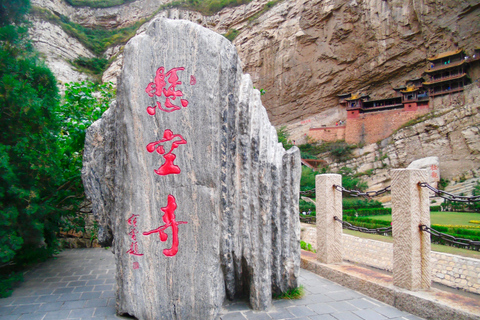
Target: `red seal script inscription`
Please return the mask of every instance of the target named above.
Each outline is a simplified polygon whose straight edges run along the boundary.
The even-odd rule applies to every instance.
[[[172,153],[178,146],[182,144],[186,144],[188,142],[179,134],[174,134],[170,129],[166,129],[161,140],[149,143],[146,148],[149,153],[151,153],[156,149],[157,153],[163,155],[165,162],[159,169],[153,170],[156,174],[160,175],[179,174],[181,170],[174,162],[176,155]],[[167,154],[164,146],[167,142],[171,142],[171,146],[169,152],[168,150]]]
[[[163,252],[165,256],[174,256],[178,251],[179,240],[178,235],[178,224],[187,224],[187,222],[181,221],[176,221],[174,211],[176,210],[177,206],[175,197],[172,195],[168,195],[168,202],[166,207],[160,208],[164,213],[162,218],[165,224],[151,231],[143,232],[143,235],[149,235],[154,233],[158,233],[161,241],[163,242],[167,240],[168,236],[164,231],[166,229],[170,227],[172,228],[172,247],[169,249],[164,249]]]

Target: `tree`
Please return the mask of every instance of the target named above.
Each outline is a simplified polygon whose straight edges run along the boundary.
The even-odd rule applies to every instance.
[[[56,189],[60,186],[61,178],[57,158],[58,150],[55,141],[59,126],[54,110],[60,100],[55,78],[51,72],[39,59],[28,40],[27,27],[8,25],[0,28],[0,126],[2,130],[0,137],[0,223],[2,227],[0,234],[0,263],[6,263],[12,260],[17,253],[27,250],[31,246],[36,246],[44,240],[49,247],[54,236],[47,231],[51,222],[57,218],[59,212],[53,203]]]
[[[359,179],[354,177],[354,171],[350,168],[346,167],[342,167],[339,171],[338,173],[342,175],[342,186],[346,189],[350,190],[354,190],[365,191],[368,187],[367,183],[363,182]]]
[[[289,139],[288,141],[288,139],[290,135],[287,130],[287,126],[283,126],[277,129],[278,140],[283,146],[285,150],[287,150],[294,146],[293,145]]]
[[[29,12],[30,6],[30,0],[0,0],[0,27],[12,24],[16,24],[24,22],[24,15]]]
[[[83,184],[81,178],[81,172],[86,131],[93,122],[99,119],[109,106],[115,94],[111,83],[99,84],[88,81],[84,81],[80,83],[67,83],[64,97],[61,104],[56,108],[56,115],[60,124],[61,129],[57,136],[56,142],[59,149],[59,154],[58,158],[62,169],[63,181],[65,181],[64,190],[68,185],[69,196],[74,202],[69,204],[70,208],[68,215],[61,226],[64,232],[70,229],[85,232],[85,224],[83,211],[78,208],[85,200]]]
[[[90,124],[101,116],[113,96],[110,84],[99,85],[88,82],[68,85],[63,105],[61,102],[54,75],[39,57],[28,38],[28,27],[22,23],[23,16],[30,3],[25,0],[14,0],[7,3],[1,2],[0,45],[0,135],[0,297],[10,294],[12,281],[18,279],[13,272],[26,264],[47,258],[58,248],[57,231],[68,226],[78,215],[78,208],[85,199],[81,179],[82,157],[86,130]]]

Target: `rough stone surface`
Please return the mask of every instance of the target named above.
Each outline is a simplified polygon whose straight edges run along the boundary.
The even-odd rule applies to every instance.
[[[98,233],[97,237],[99,244],[110,247],[113,243],[113,230],[112,219],[114,207],[114,187],[115,159],[116,155],[115,144],[115,117],[114,112],[117,104],[115,100],[102,116],[101,120],[94,122],[88,130],[86,136],[83,162],[82,177],[86,195],[92,202],[92,208],[95,218],[98,222]]]
[[[428,182],[432,185],[436,186],[436,183],[440,181],[439,158],[435,156],[431,156],[433,157],[428,157],[419,159],[412,162],[407,168],[414,169],[426,169],[428,173]]]
[[[428,189],[418,186],[418,182],[422,182],[428,180],[427,170],[415,169],[397,169],[392,171],[392,236],[394,240],[393,245],[393,277],[394,285],[406,289],[411,290],[430,289],[431,285],[431,263],[430,259],[431,251],[430,234],[423,232],[419,229],[420,225],[430,226],[430,217],[428,193]]]
[[[76,39],[68,36],[63,29],[56,25],[49,22],[36,19],[32,19],[32,26],[29,30],[32,41],[36,49],[45,55],[47,65],[55,75],[58,81],[62,84],[73,81],[81,81],[87,79],[86,75],[75,70],[69,62],[74,60],[80,56],[90,58],[94,55],[87,49]]]
[[[341,186],[342,177],[338,174],[324,174],[316,176],[316,217],[317,239],[317,257],[321,263],[338,263],[342,262],[342,249],[343,245],[342,240],[342,224],[334,219],[335,216],[342,220],[342,193],[333,188],[334,185]]]
[[[254,309],[266,309],[271,303],[272,292],[281,292],[296,286],[300,263],[298,205],[300,170],[300,156],[297,147],[286,152],[278,142],[276,132],[248,75],[244,75],[234,46],[222,36],[187,21],[158,19],[150,24],[145,32],[132,39],[125,48],[123,70],[119,81],[117,102],[105,116],[88,131],[83,174],[88,196],[96,203],[94,210],[104,224],[105,234],[111,231],[114,236],[117,267],[117,309],[119,313],[132,315],[140,319],[213,319],[225,299],[246,295]],[[165,96],[147,95],[149,83],[153,82],[160,67],[165,67],[165,73],[177,67],[178,82],[174,91],[181,90],[183,95],[172,102],[181,107],[168,109]],[[173,227],[166,229],[168,240],[162,243],[163,233],[143,234],[167,223],[167,210],[174,208],[172,196],[176,202],[175,216],[178,230],[178,253],[164,250],[176,246],[171,241]],[[146,146],[165,138],[165,148],[148,151]],[[170,113],[151,108],[158,102]],[[164,78],[167,88],[174,80],[171,74]],[[163,173],[177,166],[175,174],[160,175],[155,172]],[[180,97],[189,103],[180,105]],[[170,136],[167,130],[178,136]]]
[[[323,264],[319,262],[314,258],[314,254],[309,254],[304,251],[302,253],[302,268],[309,270],[325,278],[391,305],[403,311],[409,312],[426,319],[445,320],[458,319],[467,320],[478,320],[479,308],[478,299],[465,297],[460,295],[435,289],[414,292],[393,286],[391,276],[355,265],[347,264]],[[385,319],[385,317],[364,317],[364,319]],[[409,318],[407,315],[400,318]]]

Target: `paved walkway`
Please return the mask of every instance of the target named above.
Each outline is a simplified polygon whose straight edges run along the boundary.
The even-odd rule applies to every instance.
[[[115,315],[115,300],[114,296],[115,276],[114,255],[107,249],[70,249],[64,251],[55,259],[39,265],[25,275],[25,281],[16,289],[11,297],[0,300],[0,320],[17,320],[21,319],[36,320],[63,319],[132,319]],[[302,268],[299,282],[304,285],[306,292],[305,298],[298,300],[275,300],[271,309],[265,312],[253,312],[245,302],[231,302],[226,304],[218,319],[227,320],[247,319],[252,320],[275,319],[320,320],[419,320],[419,318],[399,310],[327,280]]]

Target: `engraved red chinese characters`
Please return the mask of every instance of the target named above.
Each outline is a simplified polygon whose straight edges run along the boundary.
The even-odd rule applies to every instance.
[[[167,206],[160,209],[165,213],[162,218],[165,224],[151,231],[143,232],[143,235],[149,235],[154,233],[158,233],[161,241],[163,242],[167,240],[168,236],[164,231],[166,229],[170,227],[172,228],[172,247],[169,249],[164,249],[163,252],[165,256],[174,256],[178,251],[179,240],[178,235],[178,224],[188,224],[184,221],[176,221],[174,212],[177,208],[176,200],[173,195],[168,195],[168,199]]]
[[[176,100],[177,97],[182,97],[184,93],[180,90],[177,90],[176,87],[182,84],[177,74],[178,71],[183,71],[185,67],[180,67],[174,68],[165,73],[165,67],[161,67],[157,69],[155,77],[154,82],[150,82],[147,86],[145,90],[150,97],[157,96],[161,98],[162,94],[166,97],[163,108],[161,102],[157,101],[155,106],[147,106],[147,113],[151,115],[155,115],[157,106],[159,110],[169,113],[181,109],[181,107],[177,105],[173,104],[171,100]],[[183,107],[187,107],[189,102],[185,99],[180,99],[180,102]],[[169,84],[168,88],[165,88],[166,84],[166,77]]]
[[[178,146],[182,144],[186,144],[188,142],[179,134],[174,134],[170,129],[166,129],[161,140],[149,143],[147,146],[147,151],[151,153],[156,149],[157,153],[163,155],[165,162],[159,169],[154,170],[155,173],[159,175],[178,174],[182,171],[177,165],[173,164],[176,156],[173,152]],[[164,145],[168,142],[172,143],[171,144],[170,150],[166,153]]]
[[[126,221],[129,225],[133,226],[129,233],[130,236],[132,241],[130,245],[130,249],[126,252],[129,254],[137,256],[143,256],[143,254],[139,253],[138,250],[138,245],[136,237],[137,232],[136,227],[137,222],[137,218],[139,215],[132,214],[132,216]]]

